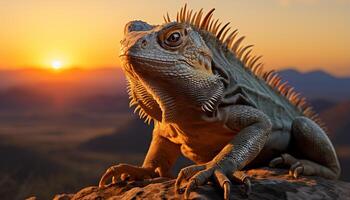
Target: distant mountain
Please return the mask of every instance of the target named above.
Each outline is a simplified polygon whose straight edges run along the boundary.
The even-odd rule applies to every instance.
[[[52,106],[53,100],[50,96],[46,94],[33,89],[19,88],[15,87],[7,90],[1,91],[0,92],[0,111],[9,111],[13,112],[27,110],[32,110],[40,108],[42,109],[46,109]]]
[[[52,108],[57,110],[70,109],[78,109],[88,111],[120,111],[128,107],[128,98],[126,92],[125,79],[120,68],[104,68],[100,69],[75,69],[59,72],[53,72],[49,70],[35,69],[5,70],[0,70],[0,111],[23,111],[34,110],[39,108],[46,111]]]
[[[36,154],[20,148],[12,146],[5,146],[0,143],[0,156],[2,156],[2,163],[0,166],[0,194],[3,199],[24,199],[28,196],[27,192],[20,192],[18,188],[24,188],[29,180],[34,176],[39,176],[38,178],[48,176],[48,173],[54,174],[57,173],[57,166],[53,163],[41,157]],[[29,167],[32,170],[28,170]]]
[[[60,72],[54,72],[49,70],[35,69],[5,70],[0,70],[0,91],[16,88],[25,88],[32,91],[41,91],[48,94],[53,94],[53,99],[57,101],[63,101],[70,100],[82,97],[89,97],[103,95],[125,95],[126,85],[125,77],[121,69],[117,68],[85,69],[72,69]],[[325,99],[328,101],[340,101],[350,99],[350,78],[341,78],[333,76],[323,71],[315,71],[304,73],[291,69],[279,71],[282,78],[287,81],[292,86],[310,100],[319,99]]]
[[[329,135],[335,147],[336,147],[342,168],[342,179],[349,181],[350,179],[350,171],[348,170],[350,165],[350,100],[348,101],[342,102],[328,109],[321,113],[321,117],[326,124],[329,130]]]
[[[112,153],[116,155],[123,155],[127,156],[131,154],[135,154],[146,155],[151,141],[152,135],[153,126],[149,126],[141,120],[135,117],[131,122],[127,124],[123,127],[117,130],[113,133],[109,135],[105,135],[90,139],[89,141],[83,143],[79,146],[80,150],[91,152],[95,152]],[[183,156],[180,156],[176,162],[172,170],[173,174],[176,174],[184,167],[194,163]]]
[[[125,90],[115,92],[115,94],[101,93],[100,95],[96,90],[95,94],[87,95],[75,94],[58,95],[56,91],[46,91],[36,90],[33,88],[19,87],[15,87],[0,91],[0,112],[5,111],[16,114],[31,112],[37,113],[37,111],[44,112],[69,111],[104,113],[124,113],[133,111],[129,107],[129,99]]]
[[[27,148],[19,147],[15,145],[6,143],[4,138],[0,138],[0,155],[1,159],[0,172],[0,193],[1,199],[11,199],[16,200],[25,199],[35,194],[39,196],[40,199],[51,199],[53,191],[55,193],[66,190],[74,191],[78,188],[79,182],[85,182],[89,181],[82,173],[80,169],[73,169],[63,165],[56,161],[39,153]],[[42,190],[42,188],[45,188],[45,192],[38,194],[38,192]],[[76,177],[79,177],[79,181]]]
[[[143,154],[146,153],[151,140],[152,134],[152,127],[145,124],[142,120],[138,119],[134,119],[128,124],[121,128],[117,130],[113,134],[101,136],[94,138],[84,143],[80,147],[81,149],[91,151],[103,152],[124,153],[139,153]]]
[[[334,142],[335,142],[340,145],[345,144],[349,145],[350,143],[350,101],[346,101],[338,104],[328,109],[327,109],[321,113],[321,117],[323,120],[327,125],[330,130],[330,134],[334,134],[333,139],[334,137]]]
[[[99,69],[73,69],[56,72],[48,70],[38,69],[29,69],[7,70],[0,70],[0,90],[4,90],[15,87],[17,88],[22,87],[51,92],[64,93],[64,96],[71,95],[69,96],[80,95],[78,96],[96,94],[114,94],[125,89],[125,79],[122,70],[119,68],[103,68]]]
[[[300,92],[309,99],[323,99],[339,101],[350,99],[350,78],[341,78],[333,76],[323,71],[315,71],[304,73],[302,73],[293,69],[286,69],[288,70],[283,70],[279,72],[279,73],[284,80],[288,81],[291,86],[295,87],[296,90]]]
[[[338,103],[333,100],[322,99],[311,99],[309,102],[312,106],[315,112],[320,113],[336,105]]]
[[[126,92],[125,90],[125,92],[121,92],[121,94],[111,95],[106,94],[96,95],[75,99],[68,107],[76,109],[83,111],[99,113],[121,113],[132,112],[134,108],[129,108],[129,98]]]

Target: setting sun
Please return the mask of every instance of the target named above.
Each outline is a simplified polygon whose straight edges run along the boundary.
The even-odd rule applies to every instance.
[[[114,67],[121,66],[121,61],[118,56],[120,52],[120,41],[123,37],[123,28],[127,22],[138,19],[155,24],[163,23],[163,15],[168,11],[172,20],[184,1],[172,1],[150,0],[141,2],[136,0],[122,1],[109,0],[99,1],[89,1],[79,0],[71,1],[43,0],[23,0],[0,1],[0,61],[0,68],[41,68],[59,71],[70,67],[89,68]],[[320,69],[342,76],[350,75],[350,61],[349,57],[350,47],[348,36],[350,32],[350,14],[349,10],[350,0],[269,0],[262,3],[258,0],[246,1],[234,1],[226,0],[220,4],[215,1],[205,0],[201,1],[192,1],[188,6],[197,10],[203,7],[204,12],[216,7],[213,18],[219,18],[223,23],[232,22],[232,29],[238,29],[240,36],[246,35],[247,39],[242,44],[254,44],[256,48],[252,54],[260,54],[265,56],[262,60],[267,68],[278,70],[291,67],[304,71]],[[51,65],[53,60],[62,60],[62,66],[55,67]],[[232,12],[231,8],[241,8],[236,12]],[[15,24],[12,19],[16,19]]]
[[[62,68],[62,62],[58,60],[54,60],[53,62],[52,60],[51,66],[53,69],[58,70]]]

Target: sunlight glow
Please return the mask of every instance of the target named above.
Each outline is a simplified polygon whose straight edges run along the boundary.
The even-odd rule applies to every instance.
[[[68,1],[46,0],[0,0],[0,69],[6,68],[41,68],[53,71],[62,71],[73,67],[86,68],[116,67],[123,65],[119,56],[121,47],[119,41],[123,39],[125,24],[131,20],[140,19],[151,24],[163,24],[163,14],[169,12],[170,18],[174,21],[177,12],[184,5],[184,1],[143,0],[138,0],[118,1],[114,0],[92,1],[80,0]],[[350,14],[349,10],[350,0],[272,0],[262,1],[258,0],[242,1],[222,0],[224,1],[201,0],[203,1],[188,1],[188,7],[198,12],[201,7],[206,14],[212,8],[216,9],[213,15],[213,19],[220,19],[221,23],[231,22],[231,30],[239,29],[236,39],[242,36],[247,36],[242,45],[254,44],[255,47],[251,55],[264,55],[262,61],[268,69],[294,68],[304,71],[322,69],[340,76],[350,75],[350,61],[349,57],[350,47]],[[55,60],[62,61],[62,66],[53,67],[51,62]],[[233,12],[231,8],[240,8]],[[17,19],[14,24],[12,19]]]
[[[53,62],[52,60],[51,66],[53,69],[58,70],[62,68],[62,62],[58,60],[54,60]]]

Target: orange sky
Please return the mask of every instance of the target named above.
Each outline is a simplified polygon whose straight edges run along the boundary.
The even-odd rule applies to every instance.
[[[239,29],[241,33],[247,36],[246,44],[255,44],[255,52],[264,55],[264,61],[269,68],[282,68],[294,66],[303,71],[315,69],[323,69],[337,75],[350,75],[350,0],[235,0],[215,1],[211,0],[175,1],[165,1],[157,0],[139,1],[129,0],[125,1],[111,0],[0,0],[0,68],[45,67],[49,67],[52,60],[60,60],[64,66],[74,66],[88,68],[118,66],[120,62],[118,56],[120,47],[119,42],[122,38],[122,31],[125,23],[134,19],[140,19],[155,24],[162,23],[162,15],[168,10],[172,17],[186,1],[191,8],[198,9],[202,7],[207,10],[215,6],[216,10],[215,16],[225,21],[231,21],[233,26]]]

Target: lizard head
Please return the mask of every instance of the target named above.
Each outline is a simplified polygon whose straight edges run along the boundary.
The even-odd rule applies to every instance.
[[[125,27],[124,38],[121,42],[122,47],[120,56],[123,62],[123,68],[132,86],[138,84],[142,91],[143,95],[147,94],[147,96],[153,103],[153,108],[158,106],[158,112],[161,111],[162,119],[168,122],[173,122],[181,120],[187,120],[183,116],[184,112],[191,112],[194,114],[206,114],[214,112],[217,106],[223,91],[223,85],[219,75],[213,73],[212,64],[212,53],[197,30],[188,24],[184,23],[171,22],[156,26],[150,25],[145,22],[139,21],[131,21]],[[135,88],[131,87],[132,93],[135,93]],[[133,96],[143,96],[138,93]],[[137,98],[136,102],[143,101]],[[145,111],[148,115],[151,113]]]
[[[190,25],[182,23],[172,22],[157,26],[153,26],[141,21],[132,21],[126,25],[124,30],[125,37],[122,41],[121,57],[125,56],[131,63],[135,63],[135,59],[144,60],[144,62],[150,61],[168,63],[165,65],[177,65],[185,64],[193,69],[208,73],[212,73],[211,68],[211,64],[212,56],[211,52],[197,31],[193,30]],[[159,71],[158,66],[154,66],[155,70]],[[169,69],[170,70],[176,72],[175,68]],[[138,68],[142,68],[141,64]],[[147,69],[148,71],[152,69]]]
[[[237,101],[232,95],[232,89],[239,80],[248,78],[239,76],[243,73],[253,80],[264,81],[269,86],[283,96],[306,116],[313,118],[317,118],[303,98],[299,98],[299,94],[281,80],[279,76],[273,71],[264,71],[263,64],[259,61],[262,56],[252,55],[252,45],[242,45],[245,36],[238,37],[238,29],[230,31],[229,23],[224,24],[213,17],[214,8],[204,14],[202,8],[198,11],[188,10],[186,3],[177,14],[175,22],[171,20],[168,14],[164,18],[165,24],[153,26],[141,21],[131,21],[125,27],[125,36],[122,42],[121,56],[124,63],[124,68],[129,84],[129,93],[131,97],[131,105],[137,105],[136,109],[140,109],[140,116],[145,117],[149,120],[154,119],[160,121],[195,121],[192,116],[209,116],[216,116],[218,107],[222,108]]]

